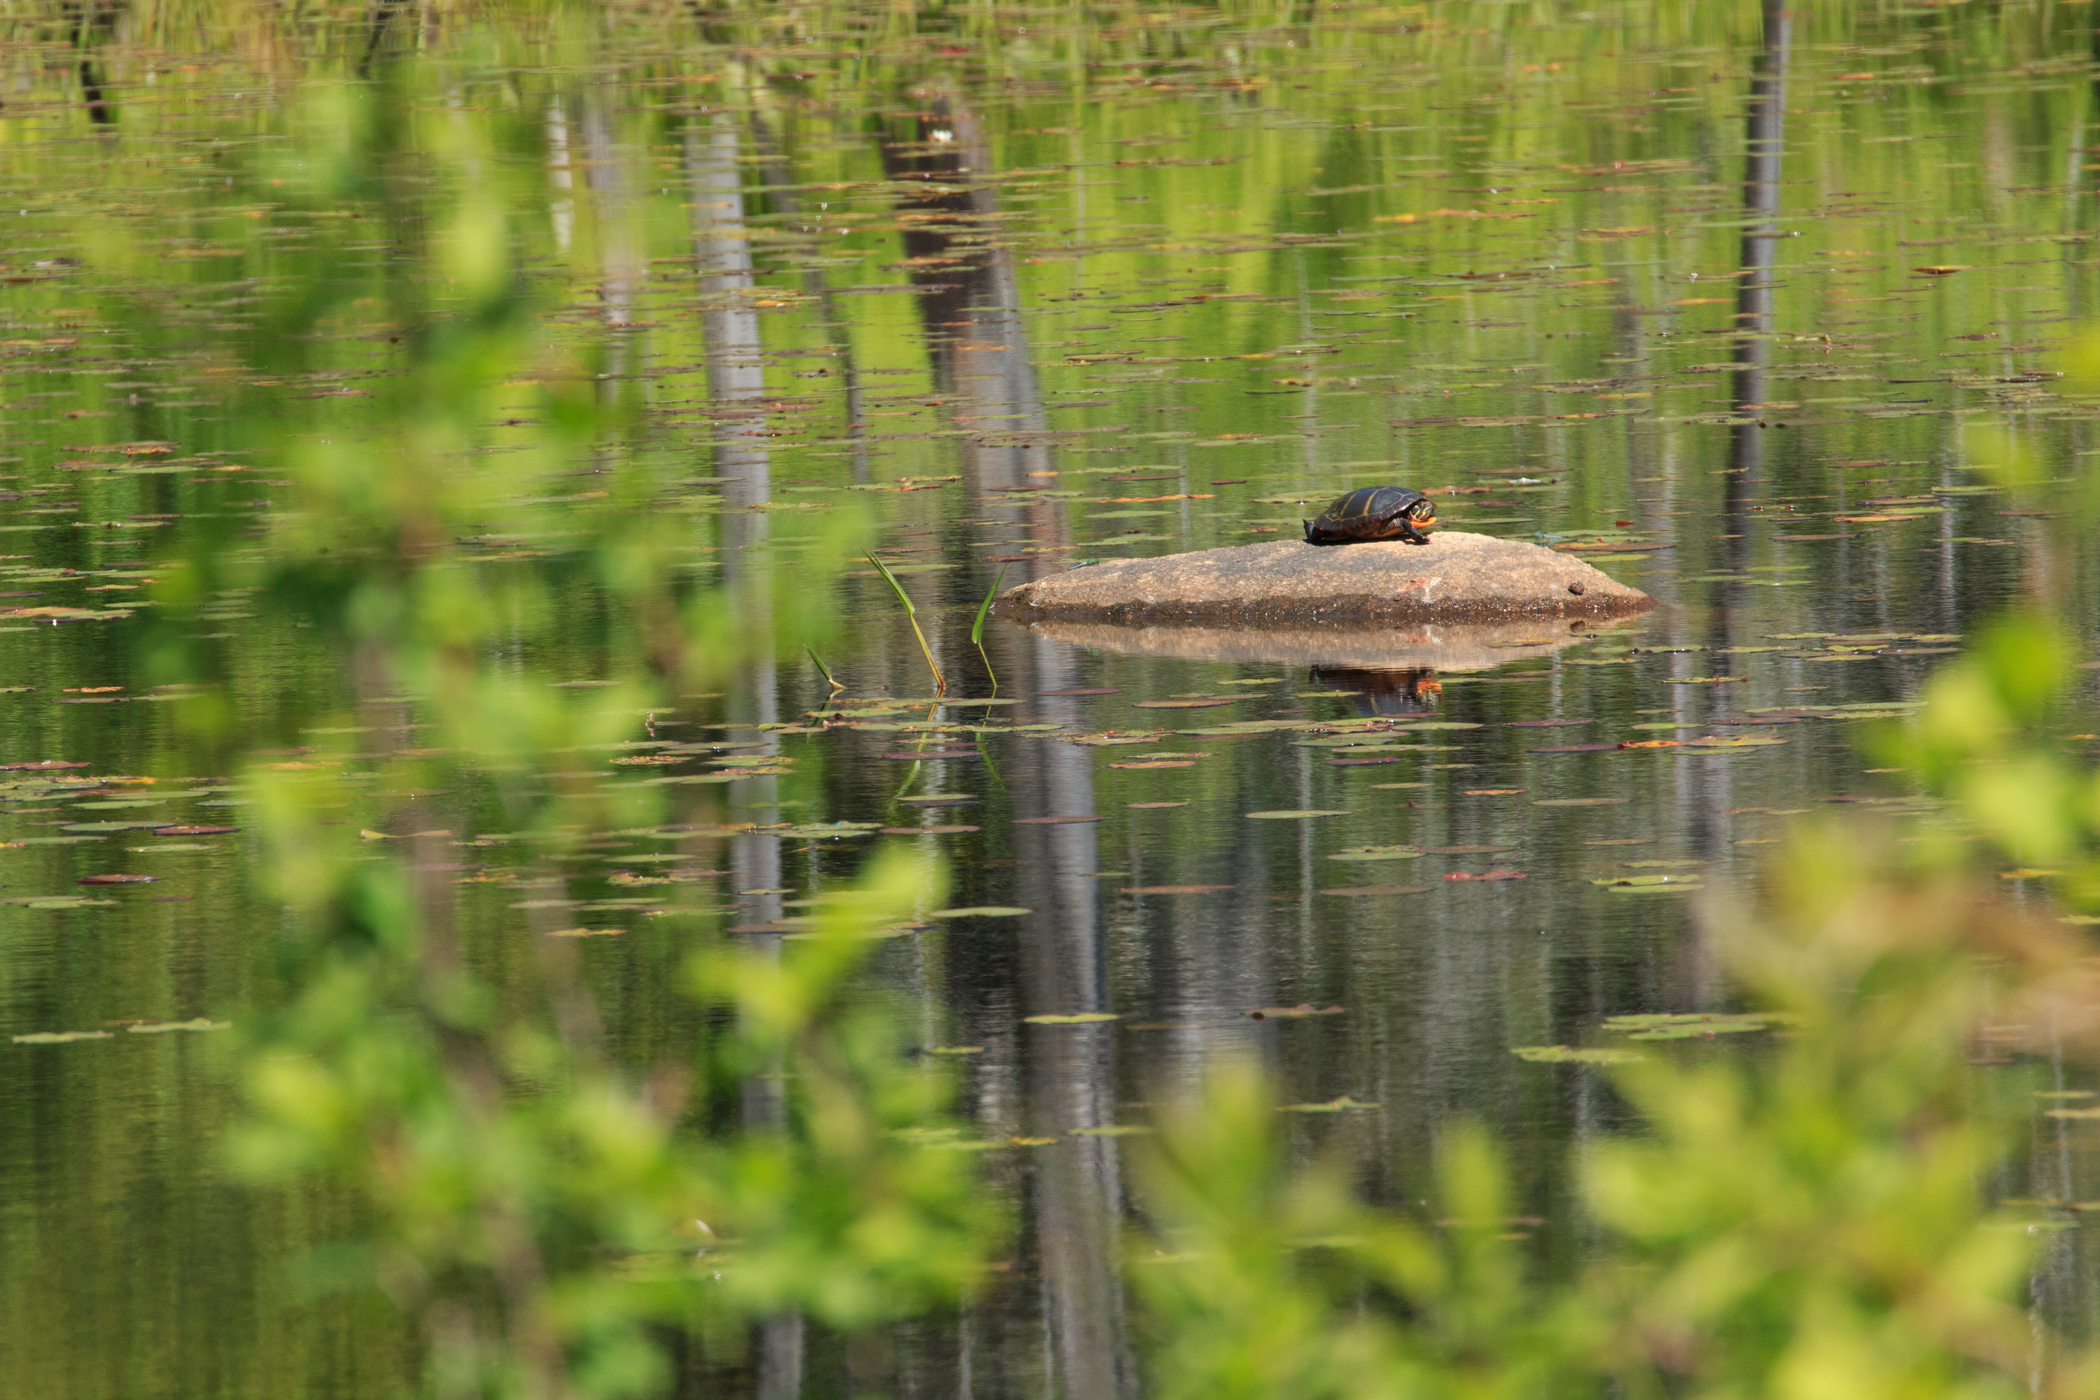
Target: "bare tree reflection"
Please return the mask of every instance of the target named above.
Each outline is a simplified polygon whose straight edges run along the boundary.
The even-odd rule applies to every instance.
[[[714,472],[724,487],[720,566],[730,605],[746,627],[770,636],[772,612],[771,577],[754,553],[766,543],[770,459],[765,443],[764,372],[740,169],[742,125],[729,113],[714,113],[707,121],[688,121],[682,151],[691,195],[693,236],[714,428]],[[747,832],[731,841],[733,887],[745,901],[745,927],[777,926],[782,913],[782,870],[778,837]],[[762,1320],[753,1339],[758,1400],[792,1400],[802,1392],[805,1322],[799,1312],[785,1312]],[[740,726],[769,724],[779,718],[778,674],[769,651],[762,651],[742,672],[728,703],[728,719]],[[761,1074],[744,1084],[741,1116],[748,1127],[775,1127],[785,1120],[785,1085],[777,1074]],[[770,822],[778,811],[778,778],[767,776],[730,783],[730,800],[740,819]],[[744,934],[777,957],[781,943],[777,932]],[[759,730],[764,754],[778,754],[778,740],[767,730]]]
[[[1764,413],[1775,288],[1772,275],[1776,260],[1786,78],[1791,19],[1781,0],[1762,0],[1763,46],[1751,82],[1748,102],[1744,188],[1745,226],[1740,247],[1732,398],[1738,420],[1732,429],[1730,467],[1724,490],[1724,512],[1732,533],[1727,561],[1734,568],[1748,562],[1748,512],[1762,468],[1768,419]]]
[[[65,6],[63,11],[71,32],[71,40],[78,53],[77,72],[84,107],[91,122],[98,128],[111,128],[116,120],[116,109],[108,94],[103,66],[96,56],[96,48],[112,39],[117,18],[125,8],[121,0],[96,0],[90,4]]]
[[[814,256],[821,253],[822,216],[816,226],[801,225],[799,231],[809,238],[807,255],[812,255],[803,272],[804,288],[816,299],[819,317],[841,376],[849,440],[852,444],[852,472],[855,482],[864,483],[870,479],[863,390],[846,317],[823,266]],[[784,214],[804,213],[787,163],[762,114],[754,110],[752,117],[753,140],[763,164],[764,182],[771,202]]]
[[[1729,461],[1722,478],[1722,573],[1710,602],[1708,647],[1716,658],[1743,641],[1736,629],[1753,614],[1746,571],[1750,567],[1752,519],[1763,480],[1767,437],[1774,419],[1767,405],[1784,138],[1785,92],[1792,19],[1781,0],[1763,0],[1761,46],[1751,77],[1747,101],[1743,195],[1745,220],[1739,255]],[[1733,773],[1726,761],[1680,760],[1677,772],[1678,800],[1690,818],[1687,833],[1693,848],[1708,860],[1723,865],[1733,852],[1729,811],[1735,805]],[[1706,938],[1687,939],[1680,971],[1689,1005],[1707,1005],[1720,991],[1722,979]],[[1682,685],[1675,703],[1688,721],[1691,705],[1706,704],[1710,717],[1719,717],[1730,703],[1726,687]]]
[[[927,187],[903,200],[904,243],[938,388],[956,419],[981,430],[960,440],[965,487],[979,501],[1026,488],[1032,474],[1053,472],[1046,411],[1029,353],[1011,256],[987,231],[997,209],[988,144],[974,115],[943,100],[917,119],[909,136],[884,139],[881,156],[888,176]],[[1034,1174],[1031,1203],[1041,1282],[1047,1389],[1075,1400],[1113,1400],[1138,1393],[1125,1322],[1119,1252],[1124,1194],[1115,1139],[1083,1135],[1044,1151]],[[1043,820],[1094,814],[1093,762],[1089,751],[1066,745],[1031,746],[1011,779],[1020,903],[1033,911],[1024,922],[1020,960],[1023,1004],[1037,1015],[1106,1010],[1111,1001],[1093,822]],[[1115,1046],[1104,1026],[1032,1026],[1022,1049],[1034,1130],[1049,1135],[1114,1123],[1117,1109]],[[1014,694],[1072,687],[1080,677],[1074,649],[1003,627],[992,636],[1001,677]],[[1027,532],[1038,551],[1070,541],[1062,503],[1037,498],[1024,505]],[[1055,553],[1036,553],[1021,570],[1039,575]],[[978,590],[990,586],[995,565],[977,562]],[[1071,701],[1049,700],[1050,717]]]

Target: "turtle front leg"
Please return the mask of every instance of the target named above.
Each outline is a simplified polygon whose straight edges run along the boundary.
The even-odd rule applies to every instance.
[[[1429,537],[1423,533],[1410,521],[1403,519],[1399,524],[1399,538],[1410,545],[1428,545],[1430,541]]]

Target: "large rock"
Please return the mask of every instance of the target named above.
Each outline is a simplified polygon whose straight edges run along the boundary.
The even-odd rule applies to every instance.
[[[1298,541],[1278,541],[1153,558],[1096,564],[1016,586],[998,596],[994,613],[1017,622],[1098,622],[1125,625],[1290,628],[1317,624],[1500,623],[1530,619],[1622,617],[1650,609],[1654,600],[1575,558],[1533,545],[1465,532],[1437,531],[1425,547],[1395,541],[1318,548]]]

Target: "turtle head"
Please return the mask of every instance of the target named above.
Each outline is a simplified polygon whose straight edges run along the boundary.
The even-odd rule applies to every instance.
[[[1427,496],[1422,496],[1405,508],[1404,515],[1413,523],[1418,526],[1435,524],[1437,518],[1435,502]]]

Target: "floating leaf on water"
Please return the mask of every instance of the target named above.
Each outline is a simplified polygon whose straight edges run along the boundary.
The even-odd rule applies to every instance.
[[[1431,847],[1423,848],[1425,854],[1438,855],[1459,855],[1492,854],[1510,851],[1516,848],[1511,845],[1465,845],[1461,846]]]
[[[127,1032],[134,1034],[160,1034],[174,1032],[205,1032],[229,1029],[232,1023],[226,1021],[214,1022],[205,1016],[182,1021],[143,1021],[126,1025]]]
[[[1250,1019],[1258,1020],[1279,1019],[1294,1019],[1307,1017],[1346,1014],[1346,1008],[1336,1003],[1323,1007],[1308,1003],[1301,1003],[1292,1007],[1268,1007],[1255,1009],[1247,1013]]]
[[[2100,1119],[2100,1108],[2056,1108],[2043,1111],[2045,1117],[2063,1120],[2083,1120]],[[2090,1209],[2091,1207],[2081,1204],[2080,1209]]]
[[[575,927],[548,931],[543,936],[566,938],[580,938],[622,935],[627,931],[623,928],[615,927],[600,928]]]
[[[14,1035],[10,1037],[11,1043],[29,1045],[64,1044],[86,1041],[114,1039],[114,1033],[106,1030],[89,1031],[45,1032]]]
[[[870,836],[880,830],[881,822],[841,822],[801,824],[780,828],[769,828],[763,833],[795,838],[849,838]]]
[[[1148,809],[1167,809],[1185,807],[1191,804],[1187,801],[1149,801],[1125,804],[1127,808],[1135,810]]]
[[[1162,731],[1106,731],[1100,733],[1058,736],[1065,741],[1086,746],[1105,746],[1150,744],[1159,742]]]
[[[961,794],[943,794],[938,795],[906,797],[897,800],[903,805],[920,808],[930,808],[949,807],[974,804],[979,800],[975,795]]]
[[[981,830],[980,826],[963,824],[945,824],[920,827],[882,827],[879,834],[902,835],[921,835],[928,836],[972,833]]]
[[[1151,759],[1107,764],[1109,768],[1119,770],[1150,770],[1187,768],[1194,766],[1195,761],[1191,759]]]
[[[1351,897],[1362,897],[1396,895],[1413,895],[1427,892],[1434,887],[1424,886],[1364,886],[1360,887],[1341,887],[1325,889],[1320,892],[1325,895]]]
[[[1592,879],[1591,883],[1615,894],[1667,894],[1702,892],[1706,887],[1698,875],[1680,876],[1650,875]]]
[[[1519,880],[1528,878],[1528,874],[1524,872],[1495,868],[1482,873],[1458,872],[1447,872],[1442,878],[1447,881],[1472,882],[1485,882]]]
[[[1350,814],[1348,809],[1292,809],[1290,810],[1270,810],[1251,812],[1245,814],[1248,819],[1277,820],[1316,818]]]
[[[1511,1052],[1525,1061],[1536,1063],[1573,1063],[1602,1065],[1638,1062],[1646,1058],[1641,1052],[1622,1049],[1600,1048],[1572,1048],[1564,1045],[1546,1046],[1514,1047]]]
[[[1376,1102],[1357,1101],[1346,1095],[1320,1103],[1303,1103],[1278,1106],[1277,1111],[1282,1112],[1313,1113],[1330,1113],[1376,1109],[1382,1105]]]
[[[1023,1017],[1024,1023],[1048,1025],[1066,1025],[1089,1024],[1118,1020],[1118,1013],[1086,1012],[1066,1015],[1050,1014]]]
[[[1534,800],[1531,805],[1538,807],[1580,807],[1624,804],[1631,800],[1624,797],[1591,797],[1589,798],[1563,798]]]
[[[1171,699],[1133,702],[1133,708],[1156,709],[1190,709],[1213,708],[1238,703],[1243,697]]]
[[[958,1046],[937,1046],[927,1047],[925,1053],[933,1055],[946,1056],[966,1056],[984,1053],[984,1046],[966,1045]]]
[[[926,917],[941,919],[954,919],[974,917],[1015,917],[1027,915],[1033,911],[1023,907],[987,905],[953,908],[934,911]]]
[[[1014,1136],[1006,1139],[1006,1145],[1017,1147],[1036,1147],[1052,1145],[1063,1140],[1055,1137],[1025,1136]]]
[[[1074,1129],[1069,1131],[1069,1136],[1080,1137],[1114,1137],[1151,1134],[1157,1130],[1149,1126],[1117,1124]]]
[[[167,836],[196,836],[233,834],[239,831],[237,826],[175,825],[173,826],[158,826],[151,828],[153,834]]]
[[[1696,1017],[1672,1017],[1661,1024],[1638,1028],[1614,1024],[1615,1019],[1605,1021],[1605,1030],[1630,1032],[1629,1039],[1643,1041],[1681,1040],[1719,1035],[1758,1032],[1771,1029],[1775,1018],[1753,1014],[1737,1015],[1716,1015]]]
[[[1380,861],[1418,858],[1425,853],[1422,848],[1406,845],[1368,845],[1339,850],[1328,855],[1327,859],[1341,861]]]
[[[1119,893],[1133,895],[1174,895],[1211,893],[1236,889],[1234,884],[1211,884],[1209,885],[1158,885],[1122,888]]]

